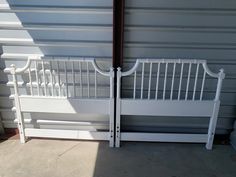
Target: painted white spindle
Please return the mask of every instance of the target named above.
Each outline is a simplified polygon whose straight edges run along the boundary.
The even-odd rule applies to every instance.
[[[35,73],[37,85],[37,88],[38,96],[40,96],[39,81],[38,73],[37,66],[37,61],[35,61]]]
[[[190,63],[189,62],[189,66],[188,75],[187,82],[185,96],[185,100],[189,99],[188,98],[188,94],[189,86],[190,81],[191,69],[192,64]]]
[[[95,98],[97,98],[97,72],[98,71],[94,70],[94,73],[95,77],[94,75],[95,79],[95,88],[94,86],[95,91],[94,89],[95,94]]]
[[[88,99],[90,96],[90,75],[89,68],[89,64],[87,61],[86,63],[87,77],[87,91]]]
[[[30,87],[30,91],[32,97],[34,95],[33,91],[32,80],[31,72],[31,68],[30,65],[28,71],[29,77]]]
[[[60,76],[60,65],[58,60],[57,62],[57,70],[58,82],[59,96],[60,98],[61,94],[61,89]]]
[[[184,63],[181,64],[181,69],[180,78],[179,85],[178,96],[178,100],[180,100],[181,90],[182,81],[183,73]]]
[[[69,94],[68,87],[68,77],[67,68],[67,64],[65,60],[64,62],[64,70],[65,74],[66,86],[66,96],[67,98],[69,96],[68,92]]]
[[[159,83],[160,69],[160,63],[156,63],[158,64],[157,71],[156,85],[155,99],[157,100],[158,96],[158,91]]]
[[[74,98],[75,96],[76,98],[76,91],[75,80],[75,76],[74,65],[74,61],[71,62],[72,73],[73,87]]]
[[[199,68],[199,64],[198,62],[196,69],[195,79],[194,83],[194,87],[192,100],[195,100],[196,92],[197,84],[198,76]]]
[[[167,77],[168,71],[168,63],[166,63],[165,70],[164,82],[163,91],[163,100],[165,100],[166,90]]]
[[[173,93],[174,85],[175,73],[176,67],[176,63],[174,63],[173,68],[172,78],[171,89],[170,99],[172,100],[173,98]]]
[[[43,73],[44,87],[44,93],[45,91],[44,95],[47,96],[46,80],[45,71],[44,65],[44,61],[41,62],[42,66]]]
[[[135,70],[134,75],[134,86],[133,95],[133,99],[136,99],[136,84],[137,76],[137,72]]]
[[[140,98],[143,99],[143,93],[144,81],[145,67],[145,63],[142,63],[142,73],[141,86],[141,93]]]
[[[80,87],[81,97],[83,97],[83,85],[82,80],[83,82],[82,77],[82,64],[83,63],[79,62],[79,66],[80,80]]]
[[[52,70],[52,63],[50,60],[50,76],[51,84],[51,88],[52,96],[54,96],[54,84]]]
[[[204,87],[205,83],[206,71],[204,70],[203,76],[201,89],[200,96],[200,100],[202,100],[203,96]]]
[[[152,72],[152,63],[150,63],[150,68],[149,77],[149,81],[148,94],[148,99],[150,99],[151,86]]]

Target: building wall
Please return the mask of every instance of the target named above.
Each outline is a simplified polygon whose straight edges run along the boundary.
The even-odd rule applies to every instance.
[[[211,70],[217,73],[220,68],[224,68],[226,75],[223,85],[221,98],[222,102],[219,115],[219,120],[217,126],[217,133],[227,133],[232,129],[233,121],[236,116],[236,53],[235,47],[236,37],[236,1],[230,0],[226,1],[220,0],[207,0],[203,1],[187,0],[130,0],[126,0],[125,20],[124,57],[124,70],[131,68],[137,58],[173,58],[206,59]],[[132,117],[125,117],[122,122],[127,130],[165,131],[186,132],[184,131],[195,132],[206,132],[207,125],[209,119],[191,118],[171,118],[161,117],[157,118],[145,117]],[[132,76],[129,81],[127,78],[123,84],[123,94],[128,95],[131,90]],[[215,85],[207,84],[206,89],[209,94],[214,94],[214,89]]]
[[[126,0],[125,23],[124,65],[123,70],[131,68],[137,58],[183,58],[206,59],[212,71],[217,72],[220,68],[224,68],[226,73],[226,78],[223,84],[221,100],[222,100],[217,128],[217,134],[226,134],[231,130],[236,113],[236,69],[235,51],[236,37],[236,2],[232,0],[225,1],[221,0],[206,0],[201,2],[193,0]],[[2,52],[0,78],[1,78],[0,93],[0,105],[3,122],[5,127],[16,127],[14,120],[14,112],[10,111],[13,105],[12,96],[12,87],[11,78],[3,73],[3,69],[12,63],[16,63],[19,66],[23,66],[25,62],[25,56],[32,54],[41,54],[48,57],[53,56],[72,56],[95,57],[101,60],[101,67],[107,69],[111,66],[112,48],[112,0],[49,0],[37,0],[33,1],[29,0],[0,0],[0,42],[2,46]],[[205,132],[209,119],[189,118],[151,117],[141,117],[131,116],[122,119],[123,128],[128,130],[147,131],[194,132]],[[72,126],[43,124],[39,127],[53,127],[68,128],[91,129],[95,128],[106,129],[108,125],[103,123],[108,118],[95,115],[89,117],[94,124],[91,126],[81,126],[80,124]],[[88,119],[88,115],[59,115],[37,114],[25,114],[25,119],[44,119],[79,120],[83,121]],[[130,86],[127,80],[123,85],[123,94],[129,94]],[[208,92],[213,94],[213,86],[207,85]]]
[[[113,0],[49,0],[20,0],[0,0],[0,43],[2,47],[2,56],[0,62],[1,69],[0,74],[0,104],[2,119],[4,126],[8,128],[16,127],[15,112],[11,110],[14,105],[13,96],[13,85],[11,76],[4,74],[3,69],[10,66],[13,62],[18,67],[23,67],[26,62],[26,56],[34,54],[38,54],[47,57],[96,57],[100,62],[98,63],[101,68],[108,70],[111,65],[112,51],[112,24],[113,12],[112,8]],[[28,126],[63,128],[74,128],[83,130],[104,129],[108,129],[108,117],[97,115],[85,115],[47,114],[25,113],[24,116]],[[34,124],[36,119],[47,120],[64,120],[79,121],[74,125],[56,125],[45,123]],[[22,86],[20,89],[21,92],[25,92],[26,87]],[[22,76],[18,81],[24,81],[24,76]],[[87,122],[91,124],[83,124],[79,122]],[[32,118],[34,120],[29,123]]]

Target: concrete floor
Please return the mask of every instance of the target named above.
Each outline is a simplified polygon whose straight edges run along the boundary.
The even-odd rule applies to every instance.
[[[108,143],[104,142],[71,141],[65,140],[51,140],[33,139],[23,145],[17,140],[9,140],[0,142],[0,177],[88,177],[236,177],[236,153],[230,145],[215,145],[213,151],[207,151],[202,144],[145,143],[123,143],[122,148],[117,149],[108,147]]]

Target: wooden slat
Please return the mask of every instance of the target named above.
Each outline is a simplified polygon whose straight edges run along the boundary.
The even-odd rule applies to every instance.
[[[159,133],[132,133],[122,132],[121,135],[121,140],[124,141],[141,141],[164,142],[176,142],[201,143],[205,143],[207,140],[207,134],[181,134]]]
[[[165,116],[187,116],[206,117],[211,116],[213,108],[214,102],[215,101],[197,101],[187,100],[189,101],[181,100],[158,100],[160,101],[152,100],[137,100],[121,99],[121,115],[136,115]]]
[[[25,97],[21,96],[20,99],[21,106],[22,112],[29,112],[60,113],[78,113],[101,114],[108,115],[109,113],[109,99],[77,99],[63,98],[43,97],[45,98],[39,97]]]
[[[30,137],[34,137],[57,138],[74,139],[78,139],[93,140],[109,140],[109,133],[107,132],[96,132],[88,131],[70,130],[61,130],[43,129],[36,129],[26,128],[25,131],[26,136]]]

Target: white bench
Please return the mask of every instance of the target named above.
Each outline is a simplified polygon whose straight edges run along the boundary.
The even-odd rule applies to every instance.
[[[220,95],[223,77],[226,77],[222,68],[219,73],[216,74],[210,71],[205,60],[192,60],[170,59],[138,59],[133,68],[126,72],[121,72],[120,68],[118,69],[117,78],[117,91],[116,114],[116,147],[120,147],[120,141],[143,141],[178,142],[206,143],[206,149],[212,149],[213,142],[216,126],[220,103]],[[210,117],[208,133],[204,134],[193,134],[171,133],[159,133],[137,132],[123,132],[121,125],[121,115],[160,116],[177,116],[200,117]],[[206,75],[218,79],[215,87],[216,91],[214,98],[204,97],[204,87],[206,79]],[[126,77],[133,77],[133,86],[132,97],[125,96],[121,96],[121,79]]]
[[[27,137],[39,137],[58,138],[75,139],[98,140],[106,140],[110,142],[110,146],[112,147],[114,143],[114,96],[113,92],[114,78],[114,72],[111,68],[109,72],[100,71],[94,59],[76,58],[58,59],[54,58],[50,59],[42,59],[36,56],[37,57],[29,57],[24,68],[16,68],[13,64],[10,72],[13,76],[15,94],[14,98],[15,100],[16,114],[18,121],[18,126],[21,142],[25,143]],[[68,113],[73,114],[77,113],[86,114],[94,114],[109,115],[109,131],[95,131],[73,130],[50,129],[30,128],[26,128],[22,114],[25,112],[34,113],[32,112],[43,113]],[[29,92],[25,94],[19,93],[19,89],[17,79],[17,74],[28,73],[28,81],[27,85],[29,89]],[[99,95],[98,92],[99,83],[97,81],[97,75],[101,75],[107,78],[109,88],[106,95]]]

